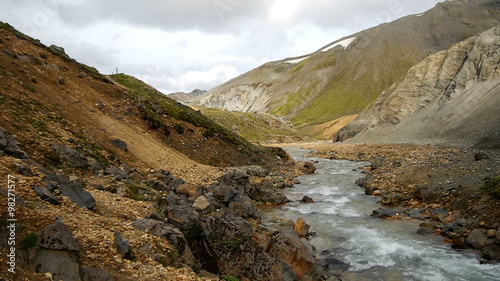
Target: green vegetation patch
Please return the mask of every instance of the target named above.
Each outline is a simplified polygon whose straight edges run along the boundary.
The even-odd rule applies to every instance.
[[[244,139],[233,133],[196,111],[186,106],[167,97],[158,91],[141,81],[133,77],[123,74],[117,74],[110,76],[116,81],[131,90],[133,92],[127,93],[129,97],[136,100],[140,105],[140,109],[142,117],[153,129],[161,129],[169,133],[171,128],[180,134],[184,132],[179,123],[172,128],[164,122],[162,115],[166,115],[172,118],[189,123],[200,128],[205,128],[205,137],[218,137],[224,141],[239,146],[247,146],[248,144]]]

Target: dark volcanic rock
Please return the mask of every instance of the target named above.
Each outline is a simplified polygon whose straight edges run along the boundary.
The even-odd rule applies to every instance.
[[[6,132],[4,128],[0,127],[0,150],[4,151],[7,155],[9,155],[23,159],[24,159],[28,158],[27,154],[24,151],[19,148],[19,142],[11,135],[7,132]]]
[[[373,189],[372,185],[374,184],[373,174],[369,174],[362,178],[359,178],[355,183],[360,186],[365,188],[365,194],[368,195],[372,195],[373,193]]]
[[[59,205],[61,204],[59,201],[53,194],[46,186],[42,186],[40,187],[36,187],[33,189],[36,193],[41,199],[50,203],[51,204],[55,205]]]
[[[65,224],[61,220],[56,220],[54,223],[43,228],[39,236],[40,236],[39,246],[44,249],[53,250],[62,250],[78,252],[81,251],[79,247],[73,236],[71,229]]]
[[[167,209],[166,216],[168,218],[168,222],[172,224],[183,232],[187,239],[190,239],[195,237],[199,237],[202,231],[200,223],[200,216],[191,206],[186,204],[187,205],[172,205]]]
[[[126,142],[119,139],[113,139],[115,140],[111,140],[112,144],[116,147],[123,151],[128,152],[128,147]]]
[[[212,253],[213,258],[219,272],[222,274],[232,275],[241,279],[244,277],[248,280],[264,281],[273,280],[283,280],[283,273],[284,269],[282,263],[266,252],[259,246],[250,240],[254,232],[252,225],[242,218],[230,216],[222,217],[213,216],[202,219],[203,235],[206,239],[207,243],[205,245],[207,252]]]
[[[479,153],[475,153],[474,157],[475,161],[478,161],[490,159],[489,155],[485,153],[481,152],[477,152]]]
[[[86,158],[78,152],[75,150],[65,145],[55,144],[57,143],[52,143],[50,144],[52,148],[59,156],[59,157],[69,165],[73,167],[80,168],[84,168],[88,167],[88,162]]]
[[[122,258],[131,260],[134,258],[134,254],[132,246],[118,233],[114,233],[115,239],[115,247]]]
[[[253,201],[247,196],[237,194],[234,201],[230,202],[228,208],[224,212],[229,215],[238,216],[243,218],[247,218],[260,219],[260,213],[258,209],[255,205]]]
[[[488,239],[487,235],[486,230],[482,229],[473,229],[469,234],[466,241],[467,245],[477,250],[481,250],[483,246],[484,246],[488,243]]]
[[[71,182],[69,176],[59,176],[59,189],[62,194],[68,197],[75,203],[79,206],[87,208],[91,210],[95,208],[96,204],[95,200],[90,193],[83,189],[84,183],[79,179]]]
[[[265,180],[252,186],[248,196],[252,199],[259,202],[267,202],[277,204],[281,204],[289,201],[284,193],[284,191],[280,189],[275,187],[272,182],[268,180]]]
[[[371,217],[382,218],[382,219],[389,218],[394,216],[398,213],[397,211],[393,209],[388,209],[380,208],[378,209],[373,211],[371,215]]]
[[[153,219],[139,219],[133,223],[133,226],[142,231],[146,231],[152,235],[159,237],[166,240],[169,244],[173,246],[179,255],[179,258],[181,262],[189,266],[194,266],[194,261],[193,256],[189,247],[186,239],[183,233],[177,228],[173,225],[165,222]],[[160,259],[166,256],[167,253],[157,253],[150,247],[146,247],[142,249],[143,252],[147,252],[154,259]]]
[[[302,203],[306,203],[311,204],[309,203],[314,203],[314,200],[311,198],[307,196],[305,196],[299,201]]]

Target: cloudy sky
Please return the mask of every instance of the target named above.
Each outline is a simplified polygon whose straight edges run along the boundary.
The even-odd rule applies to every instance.
[[[196,88],[209,89],[269,61],[306,54],[340,38],[381,23],[391,21],[406,15],[421,13],[433,7],[440,1],[432,0],[352,0],[348,1],[328,0],[108,0],[0,0],[0,21],[8,22],[19,30],[49,45],[53,44],[64,47],[67,54],[81,62],[94,67],[104,74],[110,74],[118,67],[118,71],[136,76],[165,93],[181,91],[188,92]]]

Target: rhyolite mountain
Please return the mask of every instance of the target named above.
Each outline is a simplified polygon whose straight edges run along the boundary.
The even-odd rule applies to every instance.
[[[204,90],[196,89],[189,93],[181,92],[177,92],[169,94],[168,97],[177,101],[182,102],[186,102],[191,100],[207,92],[206,90]]]
[[[435,144],[470,146],[481,148],[500,148],[500,25],[454,45],[449,49],[437,53],[428,57],[420,63],[410,69],[404,77],[385,91],[377,99],[358,115],[356,119],[344,128],[335,136],[335,140],[340,141],[348,140],[358,142],[377,142]]]
[[[317,124],[330,121],[339,117],[358,113],[373,101],[388,87],[400,79],[413,66],[429,55],[448,48],[452,45],[493,27],[499,23],[500,15],[500,1],[484,0],[474,1],[458,0],[439,3],[427,12],[417,15],[410,15],[390,23],[386,23],[337,40],[310,54],[267,63],[212,89],[194,100],[193,104],[235,111],[250,112],[265,112],[285,116],[296,125],[304,125]]]

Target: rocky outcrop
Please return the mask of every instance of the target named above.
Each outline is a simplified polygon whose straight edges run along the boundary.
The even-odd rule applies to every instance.
[[[269,253],[287,264],[295,272],[297,280],[303,277],[311,271],[314,265],[314,258],[308,248],[304,244],[295,230],[290,228],[282,228],[281,230],[276,232],[271,236],[271,240],[269,246]]]
[[[352,137],[352,142],[385,142],[454,144],[463,146],[500,147],[498,142],[500,117],[498,111],[500,100],[498,93],[500,89],[500,74],[498,70],[500,55],[498,43],[500,39],[500,25],[455,45],[449,49],[429,56],[417,65],[411,68],[402,80],[389,88],[335,137],[335,141],[344,141]]]
[[[274,185],[270,180],[263,180],[262,182],[254,184],[251,189],[249,193],[249,197],[258,202],[277,204],[281,204],[285,203],[289,201],[285,194],[283,190],[276,187]]]
[[[33,271],[40,273],[50,272],[56,280],[81,280],[80,276],[79,257],[80,248],[73,236],[72,232],[68,226],[61,221],[57,220],[56,222],[43,228],[39,234],[39,240],[33,260],[29,262]]]
[[[59,158],[63,163],[68,165],[72,167],[81,168],[87,168],[88,166],[88,160],[81,154],[77,151],[67,146],[62,144],[53,143],[52,142],[51,147],[58,156]],[[57,159],[55,164],[60,164],[62,163],[57,163],[58,161]]]
[[[132,260],[134,257],[134,252],[132,246],[118,233],[114,233],[115,239],[115,247],[122,259],[127,259]]]
[[[27,155],[23,150],[22,151],[19,147],[19,142],[17,141],[15,137],[8,133],[4,128],[0,127],[0,150],[4,152],[9,155],[24,159],[29,157]]]
[[[260,280],[264,281],[273,280],[283,280],[283,265],[274,257],[270,254],[266,252],[251,240],[254,230],[251,224],[242,218],[231,216],[220,217],[216,216],[210,216],[202,220],[203,233],[207,243],[208,252],[212,254],[218,269],[225,274],[237,277],[241,280]]]
[[[170,264],[175,264],[178,262],[185,265],[192,266],[194,265],[194,259],[184,234],[177,228],[173,225],[160,220],[152,219],[139,219],[133,223],[133,226],[142,231],[148,232],[150,234],[166,240],[174,249],[168,249],[164,252],[160,253],[155,252],[150,245],[143,246],[139,251],[160,262],[164,262],[167,258]],[[177,256],[179,260],[171,260]]]

